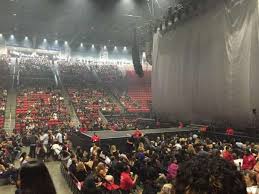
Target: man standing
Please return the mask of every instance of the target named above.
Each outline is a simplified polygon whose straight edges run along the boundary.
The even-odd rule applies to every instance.
[[[61,132],[59,131],[61,130],[58,130],[58,134],[57,132],[55,139],[56,137],[56,139],[61,145],[63,142],[63,136]]]
[[[31,158],[36,158],[36,146],[38,139],[38,138],[33,131],[32,133],[29,137],[30,148],[29,155]]]
[[[95,132],[94,134],[91,138],[92,142],[95,143],[99,143],[100,142],[100,138]]]

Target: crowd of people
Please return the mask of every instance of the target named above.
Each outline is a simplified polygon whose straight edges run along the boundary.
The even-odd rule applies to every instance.
[[[101,111],[105,113],[120,113],[120,110],[121,111],[119,107],[107,93],[104,89],[93,88],[89,87],[89,88],[74,90],[76,89],[68,89],[69,94],[77,115],[84,128],[86,128],[89,130],[94,129],[98,129],[102,130],[107,128],[106,124],[100,116],[99,111]]]
[[[77,148],[76,152],[71,152],[71,156],[66,165],[69,171],[82,185],[82,193],[104,193],[108,190],[119,190],[123,193],[130,193],[134,190],[140,190],[144,194],[156,194],[159,192],[162,194],[183,194],[191,193],[198,194],[213,193],[217,194],[228,193],[240,193],[257,194],[259,191],[259,164],[258,145],[248,142],[242,143],[233,139],[229,141],[199,137],[197,134],[185,135],[165,136],[157,137],[157,139],[149,139],[138,131],[127,140],[127,151],[123,152],[114,145],[109,145],[108,149],[100,148],[95,142],[90,150],[84,150]]]
[[[95,65],[91,67],[93,68],[97,74],[101,79],[104,83],[105,82],[111,83],[115,81],[119,81],[123,79],[123,74],[122,72],[117,65]]]
[[[5,116],[6,105],[7,99],[7,90],[5,89],[0,88],[0,128],[1,130],[4,126]]]
[[[29,56],[25,57],[22,57],[16,58],[18,65],[20,76],[31,77],[53,77],[53,72],[52,70],[53,66],[52,59],[51,61],[48,57],[42,56]]]
[[[225,193],[230,194],[258,194],[259,190],[259,155],[258,153],[259,145],[252,142],[243,142],[233,139],[227,141],[222,139],[210,139],[197,133],[189,134],[163,135],[153,138],[149,138],[137,129],[127,140],[124,145],[101,145],[100,139],[94,142],[89,150],[78,147],[74,150],[67,134],[71,131],[66,129],[40,130],[29,129],[27,135],[22,135],[15,133],[9,135],[4,131],[0,131],[0,178],[7,178],[10,182],[17,185],[17,193],[24,193],[28,189],[28,193],[37,193],[42,194],[49,189],[48,193],[55,194],[55,188],[44,162],[51,160],[60,160],[62,164],[72,179],[76,180],[77,187],[80,193],[84,194],[127,194],[131,193],[154,194],[206,194],[208,193],[219,194]],[[29,155],[21,151],[21,145],[28,145],[30,149]],[[21,169],[19,170],[13,166],[14,159],[19,159]],[[50,181],[50,184],[46,184],[42,190],[35,186],[46,181]],[[44,170],[45,173],[41,173],[34,176],[40,165]],[[32,172],[26,172],[30,168]],[[126,150],[121,148],[125,146]]]
[[[0,128],[1,130],[4,126],[5,116],[6,105],[7,101],[7,90],[9,77],[9,64],[10,60],[7,56],[3,55],[5,56],[0,56],[0,71],[2,75],[0,77]]]
[[[85,61],[76,60],[70,61],[64,60],[60,60],[56,63],[58,63],[58,66],[61,78],[65,86],[73,87],[74,86],[78,86],[79,82],[80,84],[81,85],[85,85],[89,82],[95,82],[98,80],[97,79],[90,67]]]
[[[35,129],[33,128],[42,129],[46,129],[52,127],[60,127],[63,125],[68,123],[70,119],[69,116],[66,105],[64,103],[64,98],[61,94],[61,90],[53,89],[47,88],[49,89],[39,88],[27,88],[21,90],[18,95],[17,99],[16,116],[16,124],[15,129],[20,132],[26,129]]]

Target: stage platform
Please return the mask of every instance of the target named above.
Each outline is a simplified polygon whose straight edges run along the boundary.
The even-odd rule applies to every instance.
[[[106,148],[109,145],[114,145],[119,146],[123,151],[127,143],[126,142],[127,138],[128,138],[133,134],[135,130],[123,131],[112,131],[106,130],[104,131],[90,131],[86,133],[76,132],[77,133],[74,132],[69,134],[69,138],[72,142],[74,146],[80,146],[84,148],[88,149],[92,146],[91,137],[92,137],[95,132],[100,138],[101,139],[100,144],[102,148]],[[185,133],[196,132],[199,130],[194,130],[190,128],[181,128],[183,129],[175,128],[166,128],[164,129],[149,129],[141,130],[141,132],[145,135],[149,137],[154,137],[158,136],[162,134],[168,135],[170,134],[171,135],[179,133]]]
[[[94,134],[95,133],[99,136],[101,140],[103,139],[126,138],[130,137],[135,131],[136,130],[122,131],[116,131],[106,130],[104,131],[90,131],[86,133],[82,133],[85,135],[91,138]],[[178,133],[185,132],[198,131],[196,130],[192,130],[189,128],[181,128],[183,129],[175,128],[167,128],[165,129],[149,129],[141,130],[141,132],[145,135],[169,133]]]

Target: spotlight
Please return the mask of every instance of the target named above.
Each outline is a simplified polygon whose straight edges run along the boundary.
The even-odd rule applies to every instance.
[[[105,51],[107,48],[105,45],[104,47]]]
[[[4,37],[3,36],[0,32],[0,38]]]
[[[83,47],[83,43],[82,44],[81,42],[80,47]]]
[[[57,44],[58,42],[58,40],[54,40],[56,41],[53,43]]]
[[[29,37],[25,36],[25,40],[28,40],[28,38]]]
[[[66,40],[64,43],[67,47],[68,43]]]
[[[125,45],[123,49],[125,52],[127,49],[127,47]]]
[[[46,37],[45,39],[44,37],[43,42],[47,42]]]
[[[93,49],[95,47],[93,43],[92,46]]]
[[[118,47],[114,46],[114,49],[117,50],[117,48]]]

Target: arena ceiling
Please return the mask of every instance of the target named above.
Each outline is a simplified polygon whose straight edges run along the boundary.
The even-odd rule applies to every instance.
[[[86,43],[130,45],[132,40],[132,34],[134,26],[141,26],[148,22],[149,20],[162,17],[161,16],[173,2],[173,0],[153,0],[154,4],[154,17],[151,17],[150,8],[152,8],[152,0],[0,0],[0,33],[4,34],[13,34],[20,37],[29,36],[34,36],[38,39],[46,38],[51,40],[52,39],[66,40],[71,44],[80,44],[81,41]]]

